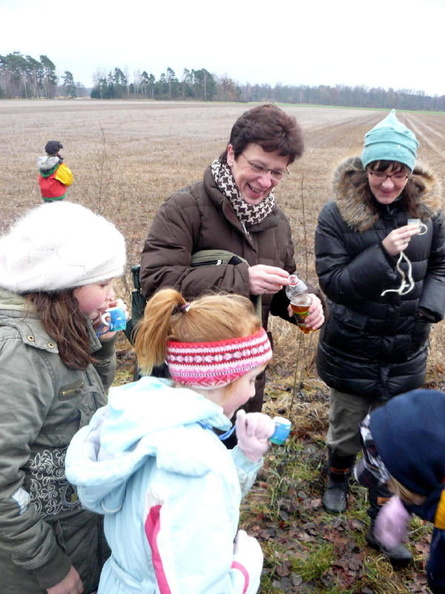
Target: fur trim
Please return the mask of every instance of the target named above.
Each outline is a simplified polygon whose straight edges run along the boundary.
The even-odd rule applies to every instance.
[[[341,162],[335,171],[332,184],[333,190],[333,197],[337,204],[341,217],[350,227],[359,231],[364,231],[373,227],[379,217],[378,213],[372,212],[365,202],[364,197],[350,181],[351,175],[364,169],[360,157],[349,157]],[[441,185],[434,173],[424,164],[417,162],[412,175],[418,191],[416,202],[418,206],[419,218],[424,222],[436,215],[443,207]]]

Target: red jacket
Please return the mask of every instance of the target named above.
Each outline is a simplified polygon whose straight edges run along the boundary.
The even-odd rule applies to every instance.
[[[62,200],[65,196],[67,186],[71,185],[73,179],[73,175],[70,169],[63,163],[61,163],[54,169],[44,173],[41,171],[38,177],[39,187],[40,185],[41,195],[44,201],[49,201]]]

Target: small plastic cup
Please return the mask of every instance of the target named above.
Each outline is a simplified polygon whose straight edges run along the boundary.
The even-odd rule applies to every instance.
[[[287,418],[277,416],[273,419],[275,423],[275,430],[273,434],[268,441],[277,445],[283,445],[286,441],[290,433],[291,427],[291,423]]]
[[[127,323],[127,319],[125,311],[119,307],[113,307],[108,309],[107,309],[101,318],[102,323],[107,327],[106,332],[125,330]]]
[[[428,229],[427,225],[424,223],[419,219],[408,219],[408,225],[415,225],[419,227],[420,231],[419,230],[419,235],[423,235],[427,233]]]

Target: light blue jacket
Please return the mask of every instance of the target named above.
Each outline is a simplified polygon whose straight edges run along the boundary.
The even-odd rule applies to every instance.
[[[221,408],[203,396],[189,389],[175,388],[166,380],[145,376],[137,382],[110,389],[109,404],[98,411],[88,426],[80,430],[73,438],[66,457],[66,475],[76,487],[84,507],[105,515],[105,533],[113,553],[102,571],[99,594],[236,594],[257,592],[262,564],[244,558],[240,560],[234,552],[234,541],[238,529],[240,500],[251,486],[261,465],[248,460],[238,447],[228,450],[211,428],[227,430],[231,425]]]

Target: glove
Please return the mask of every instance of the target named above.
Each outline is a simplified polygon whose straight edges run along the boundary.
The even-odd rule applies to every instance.
[[[240,449],[247,458],[254,462],[258,462],[269,447],[269,439],[274,432],[275,428],[274,421],[267,415],[260,413],[247,413],[242,409],[237,411],[236,420],[236,430],[238,445]]]
[[[250,536],[243,530],[239,530],[235,541],[233,563],[237,563],[245,569],[248,575],[248,589],[242,591],[246,594],[255,594],[259,588],[261,575],[263,564],[263,554],[259,543],[256,538]]]
[[[398,496],[392,496],[388,502],[384,504],[377,517],[375,522],[374,533],[376,539],[388,548],[393,548],[402,542],[406,535],[407,529],[407,524],[410,518],[410,514],[407,510]]]

